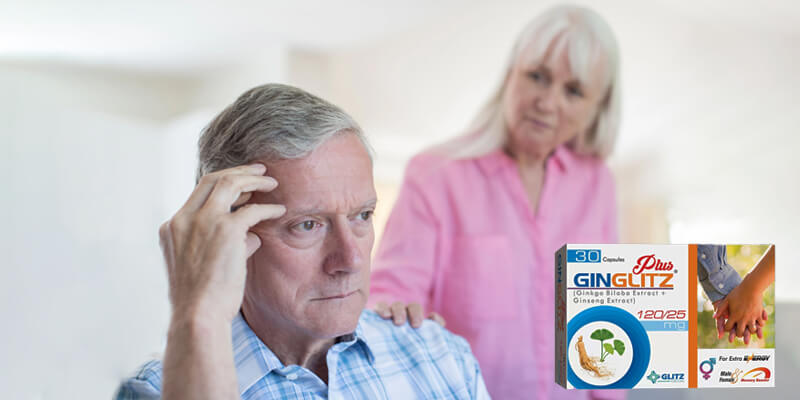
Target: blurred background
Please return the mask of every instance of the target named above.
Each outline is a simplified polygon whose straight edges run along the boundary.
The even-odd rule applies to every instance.
[[[169,313],[166,280],[157,239],[157,227],[177,210],[193,188],[197,138],[203,125],[244,90],[267,81],[294,84],[340,105],[361,123],[377,152],[375,171],[380,200],[375,231],[382,231],[408,158],[423,149],[460,133],[498,83],[513,40],[527,21],[555,2],[545,1],[368,0],[320,1],[235,0],[173,1],[28,0],[0,2],[0,252],[0,397],[11,399],[109,399],[121,379],[163,348]],[[609,162],[616,177],[622,242],[776,243],[777,253],[776,307],[777,389],[631,391],[629,398],[735,399],[756,396],[795,397],[800,385],[791,375],[800,370],[800,347],[792,332],[800,326],[800,273],[793,260],[800,232],[798,162],[800,111],[800,5],[793,1],[727,1],[611,0],[586,3],[606,18],[617,34],[622,55],[623,119],[619,142]]]

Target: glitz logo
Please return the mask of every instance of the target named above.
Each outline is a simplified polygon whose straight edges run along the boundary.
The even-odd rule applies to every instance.
[[[637,261],[637,265],[633,267],[632,272],[634,274],[639,274],[643,271],[652,269],[656,271],[671,271],[673,268],[673,264],[669,261],[665,262],[655,257],[654,254],[640,256]]]

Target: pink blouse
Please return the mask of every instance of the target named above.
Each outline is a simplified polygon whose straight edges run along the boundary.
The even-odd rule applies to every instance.
[[[501,150],[479,158],[464,160],[453,160],[430,154],[418,155],[410,161],[398,199],[389,218],[373,264],[370,305],[380,301],[419,302],[427,311],[438,311],[446,320],[448,329],[466,338],[479,362],[489,393],[497,399],[550,399],[625,398],[625,392],[617,390],[588,391],[578,390],[567,391],[554,383],[554,252],[565,243],[611,243],[617,241],[616,210],[613,176],[601,160],[577,155],[562,145],[546,160],[544,182],[536,215],[532,210],[514,161]]]

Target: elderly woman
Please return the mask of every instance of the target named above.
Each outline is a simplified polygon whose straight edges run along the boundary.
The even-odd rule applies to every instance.
[[[567,391],[554,384],[554,251],[567,242],[615,242],[617,238],[614,181],[603,160],[612,150],[618,128],[620,95],[617,46],[612,31],[596,13],[583,8],[560,6],[546,12],[528,24],[514,47],[502,83],[464,136],[417,156],[409,163],[399,197],[390,217],[374,263],[370,302],[385,318],[393,317],[398,325],[408,318],[415,327],[434,310],[447,321],[447,327],[468,340],[482,368],[490,395],[502,399],[555,399],[624,398],[624,391]]]

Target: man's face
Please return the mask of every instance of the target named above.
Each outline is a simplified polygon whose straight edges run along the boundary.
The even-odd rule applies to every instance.
[[[244,301],[275,327],[321,339],[339,336],[354,331],[369,292],[370,254],[374,239],[372,215],[376,202],[371,161],[362,143],[353,133],[337,134],[304,158],[267,163],[267,175],[275,178],[280,183],[273,192],[255,194],[250,202],[280,204],[287,208],[286,214],[279,219],[265,221],[250,229],[261,238],[262,245],[248,261],[248,273]]]

